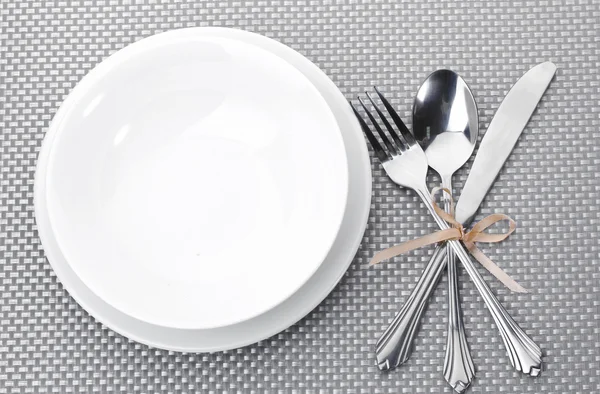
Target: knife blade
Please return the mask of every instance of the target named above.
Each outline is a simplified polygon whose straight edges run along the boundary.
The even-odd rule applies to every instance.
[[[464,225],[470,223],[483,200],[500,171],[550,83],[556,71],[556,66],[551,62],[544,62],[533,67],[516,82],[502,101],[483,138],[463,189],[455,209],[456,220]]]
[[[471,221],[533,113],[556,71],[556,66],[549,61],[533,67],[516,82],[504,99],[491,122],[481,144],[455,211],[457,220],[465,225]],[[440,279],[444,270],[446,261],[444,247],[438,245],[414,288],[405,303],[376,343],[376,354],[377,364],[380,370],[391,370],[406,362],[410,356],[412,343],[417,331],[418,323],[424,312],[426,303]],[[468,270],[471,277],[482,283],[484,290],[483,297],[493,304],[496,312],[492,314],[503,335],[503,340],[509,351],[510,360],[515,368],[533,376],[539,374],[541,366],[541,350],[519,327],[497,301],[477,270],[471,265]]]

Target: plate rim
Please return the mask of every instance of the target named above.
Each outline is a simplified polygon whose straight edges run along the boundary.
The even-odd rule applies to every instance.
[[[372,184],[369,155],[359,125],[342,93],[322,70],[302,55],[281,43],[259,34],[237,29],[214,27],[195,27],[179,30],[193,30],[203,33],[212,33],[225,36],[231,35],[258,42],[264,47],[289,61],[297,69],[299,63],[304,70],[300,70],[313,84],[321,94],[329,96],[324,98],[339,124],[339,118],[347,121],[347,131],[341,131],[360,140],[353,148],[363,162],[359,167],[363,170],[361,187],[363,191],[362,216],[357,218],[361,225],[357,229],[353,240],[347,240],[353,245],[347,250],[351,253],[344,263],[337,263],[332,267],[337,268],[334,278],[328,279],[327,285],[320,285],[324,289],[309,302],[303,301],[294,307],[295,312],[276,320],[269,328],[244,338],[238,337],[230,339],[227,344],[213,345],[207,344],[179,345],[154,339],[148,339],[148,335],[136,333],[107,317],[106,307],[145,326],[146,333],[151,332],[156,335],[157,330],[171,330],[175,333],[200,334],[204,331],[211,331],[223,329],[233,329],[237,326],[251,324],[252,320],[259,319],[285,304],[291,297],[298,297],[298,293],[314,279],[316,275],[311,276],[305,284],[280,305],[256,317],[230,326],[213,329],[181,329],[156,326],[128,316],[107,304],[90,290],[86,288],[96,300],[85,299],[86,295],[82,295],[73,283],[61,280],[67,275],[56,263],[60,252],[49,247],[51,240],[46,233],[43,221],[43,189],[38,181],[43,174],[48,147],[52,142],[53,135],[49,134],[44,138],[38,159],[34,185],[34,198],[35,214],[38,232],[48,260],[59,280],[72,298],[94,319],[120,334],[151,347],[184,352],[204,352],[221,351],[245,346],[270,337],[293,325],[307,315],[324,300],[339,282],[352,262],[361,243],[369,215]],[[353,212],[349,213],[347,204],[342,223],[348,215],[357,215]],[[349,157],[348,144],[344,138],[346,156]],[[106,304],[92,306],[98,302]],[[322,263],[317,272],[323,267]],[[333,103],[337,108],[332,107]]]

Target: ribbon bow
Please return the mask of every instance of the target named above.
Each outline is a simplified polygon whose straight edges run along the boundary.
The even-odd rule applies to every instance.
[[[513,292],[526,293],[529,291],[520,285],[475,246],[476,242],[492,243],[501,242],[516,230],[516,222],[508,216],[503,214],[493,214],[486,217],[474,225],[468,233],[461,224],[454,219],[454,203],[451,193],[448,189],[436,187],[431,192],[435,212],[443,219],[453,227],[439,231],[389,248],[376,253],[370,262],[369,266],[375,265],[385,260],[428,245],[449,240],[460,240],[475,259],[493,275]],[[448,194],[451,206],[450,215],[442,210],[437,204],[434,197],[441,189]],[[487,228],[501,221],[508,221],[509,228],[505,233],[491,234],[484,232]]]

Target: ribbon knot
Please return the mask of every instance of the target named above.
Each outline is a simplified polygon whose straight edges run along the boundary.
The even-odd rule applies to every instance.
[[[484,218],[473,226],[470,231],[466,231],[461,223],[457,222],[454,217],[454,203],[451,193],[448,189],[436,187],[431,192],[433,206],[437,214],[452,227],[385,249],[375,254],[368,266],[375,265],[385,260],[428,245],[449,240],[461,240],[470,253],[478,262],[507,287],[514,292],[525,293],[529,291],[520,285],[475,246],[476,242],[492,243],[501,242],[516,230],[516,222],[508,216],[503,214],[493,214]],[[438,192],[443,190],[447,194],[450,202],[450,214],[443,211],[437,204],[434,197]],[[506,232],[495,234],[485,233],[486,229],[501,221],[508,221],[509,227]]]

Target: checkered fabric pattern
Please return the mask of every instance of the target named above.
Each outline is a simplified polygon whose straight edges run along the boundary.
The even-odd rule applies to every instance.
[[[91,318],[65,291],[47,262],[36,231],[33,204],[34,172],[39,149],[50,121],[67,94],[91,68],[119,49],[139,39],[171,29],[196,26],[228,26],[260,33],[292,47],[322,68],[349,99],[375,84],[384,90],[408,121],[414,93],[422,80],[433,70],[448,67],[460,73],[472,88],[479,107],[482,135],[508,89],[530,67],[547,59],[555,62],[559,70],[479,213],[505,212],[519,222],[518,232],[502,243],[482,249],[525,287],[535,290],[527,295],[512,294],[485,274],[506,308],[545,351],[546,368],[538,379],[523,376],[512,369],[490,315],[466,274],[461,269],[461,289],[467,334],[478,371],[471,393],[600,393],[600,340],[599,181],[596,174],[600,163],[600,4],[597,0],[484,1],[396,0],[266,0],[262,1],[142,0],[0,0],[0,394],[11,393],[289,392],[354,393],[450,393],[441,374],[445,344],[447,283],[443,279],[424,317],[410,362],[391,373],[381,374],[373,363],[373,344],[411,290],[432,249],[428,247],[371,270],[360,269],[377,250],[435,230],[417,196],[392,184],[375,161],[371,215],[361,248],[345,277],[324,302],[303,320],[271,339],[237,350],[212,354],[184,354],[153,349],[116,334]],[[468,172],[461,170],[455,178],[456,191],[462,188]]]

